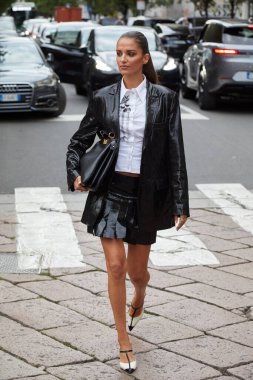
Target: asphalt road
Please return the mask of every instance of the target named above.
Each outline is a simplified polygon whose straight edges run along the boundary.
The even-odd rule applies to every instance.
[[[70,85],[65,85],[68,99],[68,104],[63,116],[57,119],[51,119],[29,115],[16,114],[11,116],[0,115],[0,170],[1,174],[0,187],[0,193],[13,193],[16,187],[60,187],[63,192],[67,192],[65,165],[66,148],[72,135],[79,126],[81,116],[86,112],[87,98],[75,94],[74,87]],[[253,135],[253,110],[251,105],[240,105],[228,103],[220,105],[218,110],[210,112],[200,111],[195,101],[188,101],[181,99],[185,147],[190,189],[194,190],[196,184],[213,183],[240,183],[249,189],[253,189],[253,177],[252,173],[253,161],[252,149]]]

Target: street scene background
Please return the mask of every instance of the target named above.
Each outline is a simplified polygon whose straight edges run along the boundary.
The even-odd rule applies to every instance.
[[[0,380],[253,380],[253,182],[252,167],[253,115],[252,100],[243,97],[251,94],[253,77],[252,44],[235,49],[218,49],[218,54],[225,55],[223,62],[230,62],[235,72],[231,75],[219,73],[219,85],[229,84],[243,89],[237,101],[226,100],[214,105],[214,95],[205,87],[204,70],[198,70],[197,86],[185,75],[188,59],[182,60],[187,48],[196,42],[203,25],[196,25],[196,7],[200,7],[199,17],[202,24],[205,4],[211,7],[211,2],[157,1],[163,7],[149,7],[149,16],[170,17],[170,10],[174,7],[174,17],[181,17],[178,24],[170,20],[168,49],[154,47],[154,54],[159,53],[160,76],[167,86],[179,92],[187,169],[189,182],[190,216],[183,228],[158,231],[156,243],[152,245],[148,265],[151,277],[146,290],[143,316],[136,327],[129,333],[137,363],[137,370],[131,376],[120,370],[116,328],[108,295],[108,279],[106,263],[99,239],[86,232],[86,227],[80,221],[88,194],[68,191],[66,179],[66,151],[71,137],[78,127],[87,109],[88,97],[77,93],[90,95],[95,86],[103,87],[108,79],[115,81],[117,73],[110,55],[89,51],[85,45],[89,30],[91,42],[98,26],[89,21],[84,28],[80,7],[75,7],[79,18],[77,23],[54,23],[50,13],[60,2],[50,3],[40,0],[37,5],[51,18],[36,20],[37,11],[31,3],[23,4],[20,10],[9,9],[15,17],[16,27],[9,15],[0,17],[0,65],[10,63],[9,69],[0,66],[0,215]],[[247,18],[234,34],[233,19],[228,27],[237,41],[244,37],[250,42],[253,37],[251,20],[253,4],[251,0],[243,2],[218,2],[211,12],[228,16],[233,5],[236,16]],[[110,22],[118,22],[118,2],[92,2],[85,7],[87,15],[100,7],[117,7]],[[126,317],[134,292],[133,285],[126,276]],[[22,30],[22,19],[14,12],[28,12],[32,19]],[[34,67],[28,66],[37,51],[36,44],[45,47]],[[79,5],[73,0],[57,13],[60,18],[67,12],[71,14],[70,5]],[[175,30],[187,31],[182,44],[181,35],[177,35],[175,44]],[[22,107],[45,112],[14,112]],[[14,39],[5,37],[7,23]],[[1,11],[11,4],[9,0],[5,0],[0,6]],[[138,1],[139,13],[144,12],[143,1]],[[148,23],[152,19],[145,17],[134,21]],[[226,20],[218,20],[215,26],[224,25],[228,25]],[[100,48],[111,39],[103,40],[100,33]],[[193,53],[191,66],[199,67]],[[64,80],[59,81],[51,66]],[[121,8],[121,16],[126,14],[126,6]],[[6,53],[13,40],[15,47]],[[17,36],[16,26],[19,30],[23,37]],[[22,7],[29,5],[29,10],[24,11]],[[190,100],[193,94],[198,95],[196,99]],[[19,69],[26,73],[21,76]]]
[[[67,192],[65,163],[66,149],[72,135],[78,128],[87,107],[87,97],[75,95],[75,86],[64,84],[67,95],[67,107],[63,115],[57,118],[42,118],[29,115],[7,116],[1,115],[0,157],[1,167],[1,176],[0,193],[13,193],[16,187],[59,186],[63,192]],[[196,189],[195,184],[202,183],[240,183],[248,189],[253,189],[253,178],[252,174],[253,160],[252,150],[253,132],[252,124],[253,112],[251,104],[223,103],[216,111],[200,111],[196,101],[181,99],[181,109],[185,148],[190,190]]]

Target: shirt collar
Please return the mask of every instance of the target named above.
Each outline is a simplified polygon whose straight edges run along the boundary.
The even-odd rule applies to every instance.
[[[147,82],[145,75],[143,75],[144,79],[143,80],[139,85],[138,87],[134,88],[134,89],[137,93],[142,103],[143,102],[144,102],[146,98],[146,94]],[[123,78],[122,77],[121,84],[120,98],[120,102],[121,102],[127,91],[128,91],[132,89],[127,89],[125,86]]]

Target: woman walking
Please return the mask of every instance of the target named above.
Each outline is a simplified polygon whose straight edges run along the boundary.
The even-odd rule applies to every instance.
[[[100,237],[105,257],[108,274],[108,291],[117,330],[120,353],[120,368],[131,374],[136,368],[137,364],[126,326],[126,287],[125,282],[127,273],[134,287],[134,293],[128,313],[128,330],[132,330],[140,320],[143,314],[146,289],[150,276],[147,268],[151,244],[155,243],[157,230],[172,228],[175,224],[177,230],[181,228],[189,215],[188,188],[179,105],[177,94],[167,88],[157,85],[157,76],[150,56],[147,39],[142,33],[136,31],[124,33],[119,39],[116,46],[117,62],[123,80],[119,82],[95,92],[89,102],[88,108],[78,130],[73,136],[68,147],[67,160],[68,185],[70,190],[89,191],[82,182],[80,174],[80,158],[93,143],[96,135],[102,130],[107,134],[112,133],[119,142],[119,146],[115,166],[105,185],[98,191],[89,192],[82,219],[87,226],[87,230],[94,235]],[[124,247],[124,242],[128,243],[127,256]]]

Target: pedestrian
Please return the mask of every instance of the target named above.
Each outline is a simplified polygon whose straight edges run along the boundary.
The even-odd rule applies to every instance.
[[[177,230],[183,226],[189,216],[188,187],[178,95],[169,89],[157,84],[157,75],[154,69],[146,37],[138,31],[132,31],[121,35],[116,46],[117,62],[122,78],[119,82],[94,92],[89,102],[88,108],[78,130],[71,138],[67,153],[67,162],[68,184],[70,190],[89,191],[82,182],[80,174],[80,158],[93,143],[96,135],[99,131],[112,132],[119,141],[116,164],[105,186],[101,190],[89,192],[82,218],[82,222],[87,225],[87,232],[100,237],[105,257],[108,275],[108,291],[117,330],[120,355],[120,368],[131,374],[137,367],[136,361],[126,326],[126,274],[128,274],[135,290],[128,313],[128,327],[131,332],[143,315],[146,289],[150,276],[147,268],[151,244],[155,243],[157,231],[175,226]],[[126,256],[124,242],[128,243]]]

